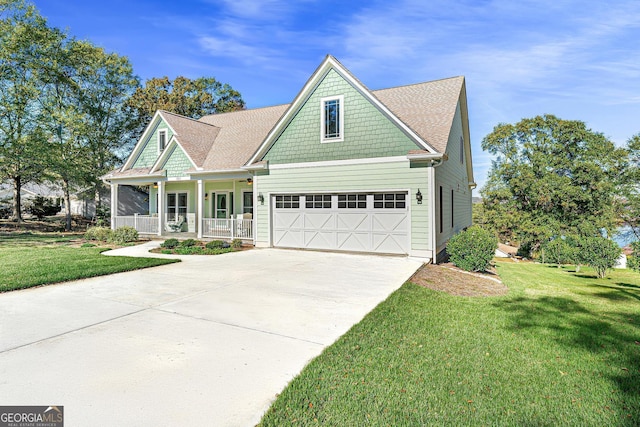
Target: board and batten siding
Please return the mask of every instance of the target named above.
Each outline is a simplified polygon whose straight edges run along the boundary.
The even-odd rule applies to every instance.
[[[272,194],[289,194],[358,192],[409,191],[411,228],[411,252],[417,256],[430,256],[425,253],[431,250],[429,188],[432,187],[429,178],[429,167],[411,168],[408,160],[399,160],[395,162],[355,164],[329,165],[315,166],[312,162],[302,167],[270,169],[267,174],[257,176],[256,191],[264,196],[265,203],[256,206],[258,220],[256,242],[260,246],[270,246],[271,213],[269,208]],[[423,196],[423,203],[418,206],[415,195],[419,188]]]
[[[143,143],[144,147],[133,164],[132,168],[144,168],[153,166],[159,157],[158,150],[158,130],[166,130],[167,134],[166,140],[167,144],[173,135],[170,128],[161,118],[150,131],[146,139]]]
[[[463,135],[462,119],[460,103],[458,102],[447,145],[446,153],[449,159],[435,169],[436,183],[435,193],[436,209],[436,217],[435,226],[437,252],[443,250],[448,240],[454,235],[466,227],[471,226],[472,210],[472,191],[469,187],[469,178],[467,174],[467,159],[464,155],[464,162],[460,163],[460,139]],[[443,229],[440,233],[439,202],[439,186],[443,187],[443,204],[442,208],[443,216]],[[451,200],[452,189],[454,211],[453,228],[451,218]]]

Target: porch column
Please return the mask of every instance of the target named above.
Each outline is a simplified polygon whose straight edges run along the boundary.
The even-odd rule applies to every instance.
[[[203,235],[203,226],[204,204],[204,189],[203,180],[197,180],[197,238],[201,239]]]
[[[158,206],[157,210],[158,218],[158,236],[161,236],[162,234],[164,223],[164,183],[163,181],[158,181],[157,196]]]
[[[111,229],[115,231],[116,225],[116,220],[118,208],[118,184],[113,182],[110,184],[111,190],[110,208],[111,212]]]

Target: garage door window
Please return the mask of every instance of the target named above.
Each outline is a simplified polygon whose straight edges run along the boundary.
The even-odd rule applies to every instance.
[[[279,195],[274,198],[276,198],[276,208],[299,208],[299,195]]]
[[[343,209],[343,208],[354,209],[366,209],[367,207],[366,198],[366,194],[339,194],[338,197],[338,208]]]
[[[320,208],[326,208],[331,209],[331,195],[324,195],[320,194],[318,195],[305,195],[305,207],[309,209]]]
[[[379,209],[406,209],[406,193],[385,193],[383,194],[374,194],[374,208]]]

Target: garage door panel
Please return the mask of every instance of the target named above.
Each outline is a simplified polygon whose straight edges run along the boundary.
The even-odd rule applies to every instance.
[[[361,213],[339,212],[336,216],[338,230],[344,230],[363,231],[368,232],[370,228],[370,214],[366,213]]]
[[[301,247],[303,243],[303,234],[302,230],[276,230],[274,233],[274,246],[286,247],[295,248]]]
[[[308,231],[304,231],[304,245],[303,247],[311,249],[328,249],[335,248],[336,243],[334,238],[336,237],[334,232]]]
[[[334,214],[330,213],[308,213],[308,212],[304,214],[303,225],[303,229],[326,230],[333,230],[335,227],[335,223]]]
[[[274,227],[280,229],[287,229],[296,228],[298,229],[303,228],[303,220],[301,212],[292,211],[288,211],[284,211],[278,212],[278,215],[274,215]]]
[[[405,245],[403,239],[406,239],[406,236],[396,236],[388,234],[377,234],[373,233],[372,236],[372,245],[373,243],[372,252],[389,253],[404,253],[403,249]]]
[[[368,252],[372,251],[370,233],[344,232],[337,231],[338,244],[337,249],[347,251]]]
[[[385,213],[387,212],[378,214],[372,216],[372,232],[399,232],[404,233],[408,232],[409,224],[407,213]]]

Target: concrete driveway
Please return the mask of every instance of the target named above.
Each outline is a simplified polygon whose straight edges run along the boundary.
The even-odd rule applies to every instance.
[[[250,426],[256,424],[273,399],[301,369],[411,276],[421,263],[404,258],[268,249],[255,250],[209,257],[199,256],[184,257],[181,263],[50,286],[0,294],[0,405],[63,405],[67,425],[113,426],[180,425]],[[146,251],[159,242],[151,242],[145,245],[113,251],[122,255],[149,255]]]

